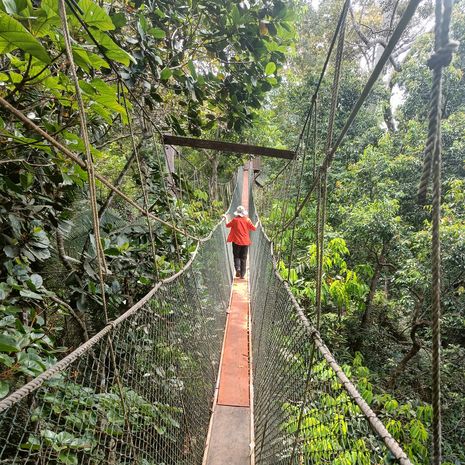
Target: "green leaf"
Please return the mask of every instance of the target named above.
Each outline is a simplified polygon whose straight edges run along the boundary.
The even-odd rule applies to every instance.
[[[102,31],[114,30],[115,26],[112,20],[105,10],[92,1],[90,0],[81,0],[78,5],[84,13],[83,20],[90,26],[92,26]]]
[[[162,39],[166,37],[166,35],[165,31],[159,28],[154,27],[149,30],[150,35],[156,39]]]
[[[241,15],[237,6],[235,5],[234,5],[231,12],[231,17],[234,25],[237,25],[241,23]]]
[[[18,352],[20,349],[20,347],[17,340],[10,336],[5,334],[0,334],[0,352],[4,352],[8,353],[13,352]]]
[[[160,74],[160,79],[163,80],[168,80],[172,75],[172,71],[168,68],[164,68]]]
[[[268,76],[272,74],[276,71],[276,65],[274,62],[270,62],[266,65],[265,70],[265,74]]]
[[[8,13],[8,14],[13,15],[18,14],[22,11],[27,7],[27,1],[25,0],[1,0],[0,3],[0,8]]]
[[[99,56],[93,53],[87,51],[77,46],[73,46],[73,56],[75,60],[76,64],[88,72],[92,69],[97,70],[101,68],[110,68],[109,64],[103,59]]]
[[[125,26],[127,23],[126,17],[124,13],[120,12],[113,15],[111,15],[111,19],[115,27],[118,28]]]
[[[0,54],[7,53],[16,49],[20,49],[29,54],[37,58],[41,61],[47,64],[50,63],[50,58],[44,47],[25,29],[23,25],[13,18],[2,12],[0,12]]]
[[[36,376],[46,370],[46,366],[41,358],[37,354],[33,353],[26,352],[22,352],[18,354],[18,362],[20,366],[19,371],[27,375]]]
[[[115,61],[121,63],[126,66],[129,66],[130,61],[136,64],[136,60],[129,54],[124,50],[117,45],[105,32],[99,30],[93,29],[92,34],[101,46],[105,49],[105,53],[108,58]]]
[[[67,452],[61,452],[58,457],[59,461],[60,462],[67,465],[77,465],[78,463],[78,457],[74,454]]]
[[[9,385],[6,381],[0,380],[0,399],[1,399],[7,396],[9,392]]]
[[[24,289],[20,291],[20,295],[23,297],[30,298],[36,300],[42,300],[42,296],[41,295],[37,293],[27,289]]]
[[[61,21],[58,12],[58,0],[42,0],[41,4],[41,8],[37,10],[36,14],[37,16],[36,20],[32,22],[31,27],[31,33],[36,37],[43,37],[49,34],[52,26],[59,26]]]
[[[195,67],[191,59],[190,61],[189,59],[188,66],[191,76],[195,79],[197,79],[197,75]]]

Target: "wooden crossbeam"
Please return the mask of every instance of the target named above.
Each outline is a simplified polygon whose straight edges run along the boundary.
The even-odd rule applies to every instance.
[[[267,147],[258,146],[211,140],[193,138],[170,135],[164,135],[163,140],[164,144],[169,145],[186,146],[196,148],[208,149],[226,152],[230,152],[279,158],[292,159],[295,157],[295,152],[288,150],[278,149]]]

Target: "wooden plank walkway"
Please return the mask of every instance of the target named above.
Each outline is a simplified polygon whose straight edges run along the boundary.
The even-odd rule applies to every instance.
[[[254,463],[251,454],[252,433],[251,428],[250,367],[249,348],[250,350],[249,325],[250,318],[249,309],[248,280],[247,274],[245,279],[234,278],[230,307],[227,316],[221,364],[219,373],[218,390],[214,405],[203,465],[250,465]],[[248,210],[248,171],[244,171],[242,199],[242,203]]]

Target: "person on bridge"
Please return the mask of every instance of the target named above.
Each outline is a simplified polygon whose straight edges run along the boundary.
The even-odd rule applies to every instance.
[[[236,277],[244,278],[246,271],[246,266],[248,247],[251,243],[249,231],[256,231],[256,227],[248,217],[248,213],[244,206],[239,205],[234,213],[234,218],[228,222],[228,218],[226,214],[225,216],[227,222],[226,227],[231,229],[226,242],[232,242],[234,260],[234,264],[236,272]]]

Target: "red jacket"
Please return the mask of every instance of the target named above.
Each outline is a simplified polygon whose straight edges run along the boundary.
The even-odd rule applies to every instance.
[[[227,242],[232,242],[238,245],[250,245],[251,243],[249,235],[249,230],[255,231],[256,227],[254,226],[249,218],[237,216],[228,223],[226,225],[227,228],[232,228],[227,238]]]

